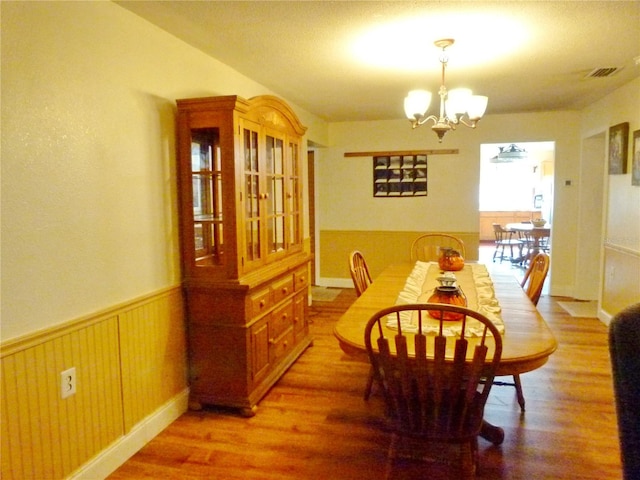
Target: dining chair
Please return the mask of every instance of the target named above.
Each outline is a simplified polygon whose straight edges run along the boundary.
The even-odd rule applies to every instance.
[[[367,264],[363,255],[359,250],[353,250],[349,256],[349,267],[354,286],[358,297],[362,295],[362,294],[372,282],[372,281]]]
[[[640,479],[640,410],[638,406],[640,402],[640,302],[625,308],[614,316],[609,325],[609,345],[617,419],[621,461],[624,480]]]
[[[356,291],[356,294],[359,298],[372,282],[372,279],[365,259],[362,253],[357,250],[353,250],[349,256],[349,267],[352,280]],[[373,383],[373,372],[371,368],[370,370],[364,392],[364,399],[368,400],[371,394]]]
[[[550,262],[550,256],[543,252],[539,252],[530,262],[521,283],[522,288],[523,288],[532,302],[537,306],[542,290],[546,278],[549,270]]]
[[[466,256],[464,242],[459,238],[452,235],[441,233],[428,233],[420,236],[413,241],[411,248],[411,261],[437,261],[442,247],[452,248],[458,251],[464,259]]]
[[[550,265],[550,256],[543,252],[539,252],[531,261],[520,284],[533,304],[537,306],[541,293]],[[514,374],[512,382],[494,381],[495,386],[511,386],[515,387],[517,399],[522,412],[525,412],[525,400],[522,388],[520,374]]]
[[[460,306],[427,303],[396,305],[379,311],[371,317],[365,328],[364,340],[377,383],[381,386],[386,406],[386,415],[392,435],[388,456],[389,465],[397,458],[406,457],[422,461],[433,461],[435,454],[437,463],[443,463],[450,469],[455,470],[455,478],[474,478],[477,467],[478,451],[477,439],[483,423],[483,412],[502,353],[502,338],[496,326],[481,313]],[[460,334],[448,336],[444,334],[451,322],[446,319],[445,312],[462,314]],[[427,322],[436,328],[436,333],[423,334]],[[414,327],[409,331],[409,323]]]
[[[498,255],[501,263],[505,259],[512,261],[517,260],[522,257],[522,253],[523,241],[513,237],[515,232],[506,229],[501,225],[497,223],[492,223],[495,239],[495,249],[492,260],[494,263]],[[505,248],[509,247],[510,256],[505,256]],[[517,247],[518,253],[518,257],[514,257],[514,247]]]

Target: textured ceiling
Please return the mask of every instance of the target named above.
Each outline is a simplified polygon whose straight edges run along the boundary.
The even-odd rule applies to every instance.
[[[640,1],[498,1],[494,2],[430,1],[252,1],[136,1],[115,2],[272,90],[277,94],[328,121],[378,120],[403,118],[403,99],[409,89],[422,88],[437,93],[440,81],[439,51],[432,43],[439,38],[454,38],[456,42],[450,49],[446,80],[447,88],[464,86],[489,97],[488,114],[580,109],[640,75]],[[614,76],[603,78],[586,78],[587,74],[598,67],[622,67]],[[364,61],[362,49],[369,49]],[[436,111],[433,100],[430,112]]]

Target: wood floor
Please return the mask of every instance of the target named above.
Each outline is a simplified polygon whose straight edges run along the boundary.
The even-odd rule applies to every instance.
[[[332,333],[333,324],[355,299],[354,289],[342,291],[334,302],[316,302],[311,309],[313,344],[261,401],[256,417],[246,419],[221,409],[187,412],[110,476],[111,480],[151,478],[156,479],[342,480],[446,478],[438,465],[396,460],[385,478],[390,435],[383,429],[381,397],[374,394],[368,403],[362,397],[369,366],[352,360],[341,352]],[[505,429],[505,442],[497,447],[481,439],[479,479],[535,479],[600,480],[621,478],[618,441],[605,325],[593,318],[572,318],[556,302],[567,299],[543,296],[537,306],[556,336],[559,346],[545,367],[521,376],[528,409],[522,416],[512,387],[493,387],[486,411],[487,420]]]

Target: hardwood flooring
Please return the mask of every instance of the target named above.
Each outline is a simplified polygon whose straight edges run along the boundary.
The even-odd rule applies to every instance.
[[[381,398],[376,394],[366,403],[362,397],[369,365],[351,359],[340,350],[332,332],[334,323],[355,299],[354,290],[346,289],[332,302],[317,302],[311,308],[313,344],[261,401],[256,417],[242,418],[230,411],[215,409],[186,413],[150,442],[110,476],[111,480],[149,478],[157,479],[342,480],[446,478],[439,465],[396,460],[385,478],[390,437],[383,427]],[[487,420],[505,429],[505,441],[500,447],[479,439],[479,479],[543,479],[600,480],[621,478],[617,429],[607,342],[607,328],[595,318],[573,318],[557,304],[558,299],[544,295],[537,306],[558,339],[559,347],[544,367],[521,376],[528,411],[521,415],[513,387],[493,387],[486,409]]]

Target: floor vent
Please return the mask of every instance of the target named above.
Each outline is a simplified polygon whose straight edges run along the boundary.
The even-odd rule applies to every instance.
[[[597,68],[592,71],[585,76],[588,78],[598,78],[609,77],[613,75],[622,69],[621,67],[600,67],[602,68]]]

